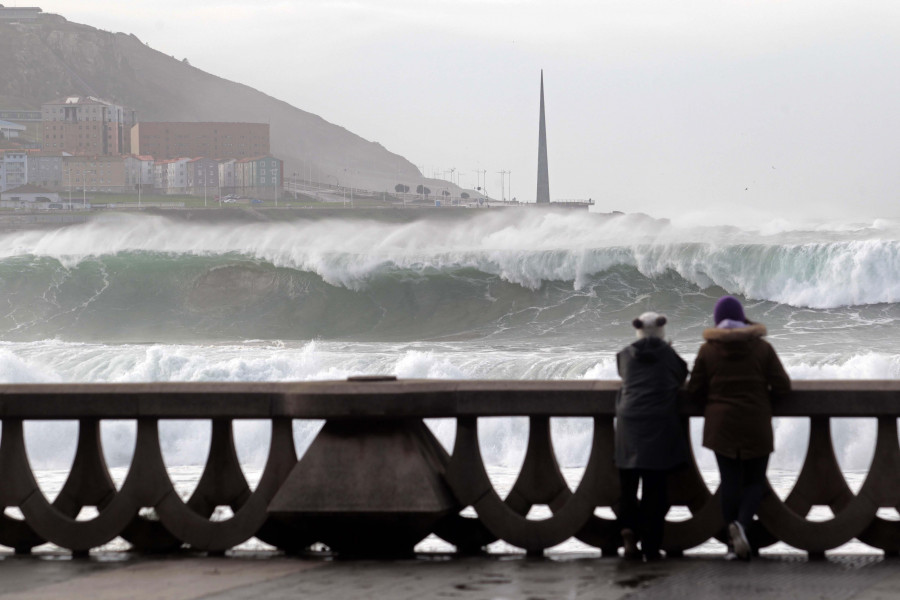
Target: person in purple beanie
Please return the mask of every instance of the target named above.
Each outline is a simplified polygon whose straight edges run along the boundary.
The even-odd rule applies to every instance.
[[[703,446],[714,451],[721,475],[720,493],[723,515],[728,531],[728,559],[750,559],[752,549],[746,535],[746,529],[752,523],[766,490],[766,472],[769,456],[774,449],[771,398],[787,394],[791,388],[790,380],[772,346],[762,338],[768,333],[765,327],[747,319],[740,301],[732,296],[724,296],[716,302],[713,313],[715,327],[703,331],[704,342],[698,353],[688,386],[689,393],[705,405],[703,439]]]

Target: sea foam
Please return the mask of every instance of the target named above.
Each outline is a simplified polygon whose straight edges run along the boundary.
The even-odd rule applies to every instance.
[[[294,346],[260,344],[199,346],[183,345],[127,345],[77,344],[51,341],[0,345],[0,383],[183,381],[275,381],[343,379],[353,374],[395,374],[403,378],[556,379],[562,378],[615,379],[615,359],[609,354],[585,358],[578,354],[553,353],[553,358],[539,353],[479,351],[460,343],[437,350],[413,349],[407,344],[391,347],[385,345],[315,342]],[[782,357],[793,379],[900,379],[900,356],[861,352],[843,357],[823,356],[812,362],[804,355]],[[36,468],[65,468],[73,457],[77,427],[72,423],[29,422],[26,429],[29,457]],[[528,426],[525,418],[492,418],[479,421],[482,450],[488,463],[515,467],[523,460]],[[209,424],[202,421],[174,421],[161,424],[162,447],[169,465],[200,464],[205,460],[209,436]],[[835,443],[840,462],[848,469],[865,469],[873,451],[874,419],[843,419],[835,424]],[[590,447],[591,419],[553,419],[553,432],[557,457],[564,466],[584,466]],[[782,419],[775,425],[778,449],[772,464],[780,468],[798,468],[805,453],[808,425],[805,419]],[[243,422],[235,429],[242,462],[257,467],[264,463],[269,438],[268,422]],[[111,421],[103,424],[103,438],[107,459],[112,466],[126,466],[133,451],[134,422]],[[295,442],[299,453],[303,452],[322,423],[314,421],[295,424]],[[456,427],[452,420],[433,420],[428,423],[449,450]],[[704,467],[715,467],[712,455],[696,446],[698,458]],[[694,440],[700,440],[699,419],[694,422]],[[690,364],[694,356],[685,355]]]

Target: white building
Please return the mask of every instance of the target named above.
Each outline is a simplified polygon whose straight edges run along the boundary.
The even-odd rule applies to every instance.
[[[0,207],[5,208],[36,210],[62,209],[63,207],[57,192],[53,192],[33,185],[23,185],[6,191],[0,194]]]
[[[235,169],[236,159],[219,160],[218,171],[218,181],[222,193],[233,193],[235,190]]]
[[[192,159],[186,158],[180,158],[176,159],[164,160],[154,162],[154,188],[164,194],[185,194],[187,187],[187,163]]]
[[[192,159],[186,158],[171,159],[167,164],[167,194],[183,194],[187,193],[188,178],[187,177],[187,164]]]
[[[2,151],[2,160],[0,160],[0,192],[13,188],[28,184],[28,155],[26,152],[15,150]]]
[[[143,189],[154,187],[154,160],[152,156],[136,155],[132,155],[125,158],[126,172],[126,181],[128,186],[136,190],[139,186]]]
[[[28,156],[27,171],[27,178],[29,184],[58,189],[64,185],[63,178],[63,156],[55,154],[32,153]]]
[[[0,139],[12,140],[17,138],[26,131],[26,127],[22,125],[4,120],[0,120]]]

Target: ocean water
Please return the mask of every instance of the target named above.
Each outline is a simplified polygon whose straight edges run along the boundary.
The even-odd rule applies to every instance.
[[[112,215],[60,229],[0,233],[0,382],[279,381],[336,379],[372,373],[434,378],[615,379],[614,353],[634,339],[630,321],[642,311],[655,310],[668,315],[667,337],[691,364],[717,298],[726,292],[742,297],[749,317],[764,324],[787,369],[794,379],[894,379],[900,376],[900,222],[791,223],[780,221],[739,227],[674,223],[641,216],[503,209],[398,222],[394,219],[302,219],[265,223],[203,222],[144,215]],[[523,419],[484,419],[481,426],[483,452],[500,488],[512,481],[524,454],[528,423]],[[43,474],[66,473],[75,452],[75,423],[26,423],[26,436],[31,464]],[[209,423],[172,421],[160,426],[167,464],[196,474],[208,451]],[[865,472],[873,452],[874,419],[846,419],[835,424],[835,444],[841,466],[850,475]],[[808,428],[802,418],[778,421],[772,469],[787,490],[804,458]],[[589,419],[554,420],[556,451],[561,464],[575,474],[587,459],[591,428]],[[236,426],[240,458],[250,474],[263,465],[269,436],[267,424],[249,421]],[[103,423],[104,450],[112,468],[126,469],[133,449],[134,423]],[[294,434],[300,452],[308,445],[321,423],[297,421]],[[451,445],[453,422],[430,422],[441,441]],[[695,446],[701,468],[714,478],[714,461],[708,452]]]

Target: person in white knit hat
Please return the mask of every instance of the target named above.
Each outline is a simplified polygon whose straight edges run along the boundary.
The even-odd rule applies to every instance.
[[[617,354],[618,371],[623,382],[616,403],[615,461],[620,473],[621,495],[618,514],[626,559],[659,559],[665,516],[669,508],[666,490],[669,471],[688,460],[688,445],[678,413],[678,392],[686,379],[688,371],[686,363],[665,340],[666,316],[647,311],[631,322],[639,339]],[[643,482],[642,500],[638,501],[637,488]]]

